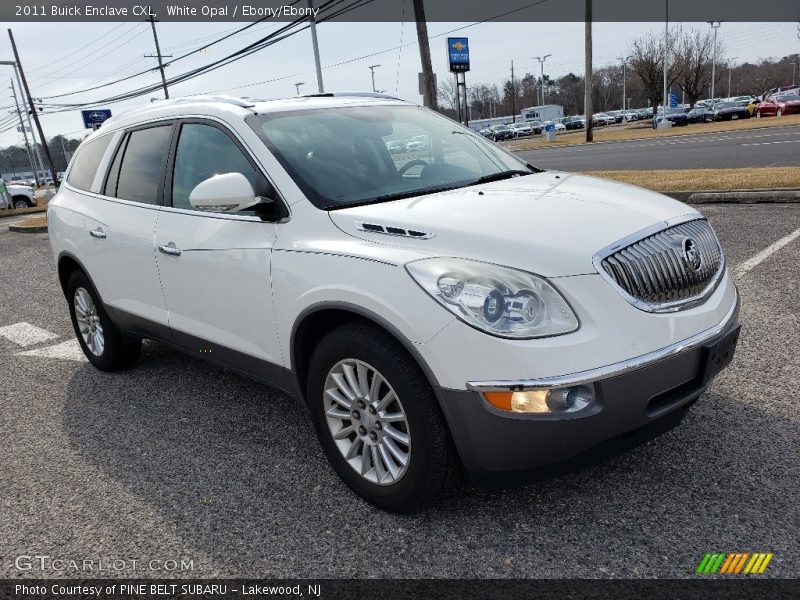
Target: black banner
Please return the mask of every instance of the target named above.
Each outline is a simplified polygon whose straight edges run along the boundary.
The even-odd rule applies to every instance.
[[[132,21],[154,17],[161,21],[251,22],[261,19],[289,22],[314,16],[318,21],[376,22],[413,21],[414,15],[409,0],[314,0],[310,3],[306,0],[87,0],[36,0],[24,1],[4,0],[0,5],[0,20],[8,22]],[[599,22],[662,22],[667,18],[672,22],[734,21],[745,22],[758,21],[787,22],[800,20],[800,2],[796,0],[771,0],[763,6],[743,0],[592,0],[593,20]],[[507,22],[582,22],[585,18],[585,0],[425,0],[426,21],[435,22],[467,22],[484,21]]]
[[[102,600],[128,599],[149,600],[173,598],[248,599],[278,598],[283,599],[390,600],[454,598],[460,600],[527,600],[563,600],[567,598],[633,600],[647,599],[716,600],[795,599],[800,596],[799,580],[756,579],[732,576],[703,579],[677,580],[273,580],[123,580],[106,579],[86,580],[0,580],[0,599],[36,600],[72,600],[87,598]]]

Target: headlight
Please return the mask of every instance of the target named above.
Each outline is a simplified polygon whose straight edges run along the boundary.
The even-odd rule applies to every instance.
[[[495,265],[453,258],[435,258],[416,261],[406,265],[407,270],[420,286],[441,304],[469,325],[496,336],[519,339],[551,336],[568,333],[578,329],[579,324],[576,316],[562,296],[547,280],[527,272]]]

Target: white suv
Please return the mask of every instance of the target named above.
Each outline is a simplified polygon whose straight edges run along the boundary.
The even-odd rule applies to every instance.
[[[463,465],[474,482],[503,484],[537,477],[605,455],[607,448],[635,444],[674,425],[732,357],[738,334],[738,296],[714,232],[701,214],[683,204],[642,189],[584,176],[536,169],[450,119],[403,101],[380,96],[328,94],[266,102],[207,97],[165,101],[108,121],[80,146],[48,211],[50,239],[77,337],[90,362],[103,371],[120,369],[136,362],[143,337],[161,342],[276,385],[308,406],[323,449],[341,478],[365,499],[388,510],[407,511],[431,502],[456,485]],[[427,145],[412,155],[389,153],[386,141],[424,137]]]

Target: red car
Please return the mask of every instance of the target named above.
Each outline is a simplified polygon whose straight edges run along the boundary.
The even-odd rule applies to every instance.
[[[774,95],[759,103],[755,111],[756,117],[779,116],[790,114],[800,114],[800,94],[794,93],[783,93]]]

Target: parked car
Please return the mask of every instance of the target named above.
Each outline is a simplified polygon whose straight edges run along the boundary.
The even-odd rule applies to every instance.
[[[783,92],[770,97],[758,104],[755,110],[757,118],[769,116],[780,116],[788,114],[796,114],[800,113],[800,94]]]
[[[418,135],[413,137],[406,143],[405,148],[405,152],[412,152],[426,150],[428,147],[428,140],[427,135]]]
[[[666,120],[672,122],[673,126],[684,126],[688,124],[688,119],[687,114],[681,108],[676,108],[672,109],[667,109],[665,118],[662,110],[652,118],[652,128],[657,128],[658,123],[662,122],[666,117]]]
[[[597,455],[599,443],[639,443],[674,426],[732,358],[737,341],[739,301],[721,246],[705,217],[690,206],[650,191],[592,177],[539,170],[442,115],[394,98],[332,95],[263,102],[215,97],[163,101],[109,120],[78,147],[61,188],[48,205],[49,238],[76,338],[90,364],[105,372],[133,367],[146,337],[278,386],[307,407],[323,451],[342,480],[366,500],[386,510],[402,512],[430,504],[452,489],[463,467],[477,483],[502,483],[540,475],[544,466]],[[399,166],[384,144],[394,131],[424,131],[432,153]],[[191,385],[194,366],[187,362],[181,385]],[[300,447],[310,442],[299,428],[292,443]],[[176,406],[184,419],[204,418]],[[236,431],[225,431],[217,441],[234,440]],[[285,469],[306,453],[286,457]]]
[[[493,131],[491,128],[487,127],[480,130],[479,134],[486,138],[493,139]]]
[[[505,125],[494,125],[489,128],[492,130],[492,138],[495,142],[500,141],[511,139],[514,137],[514,132],[510,128]]]
[[[616,123],[616,119],[614,116],[604,113],[597,113],[592,116],[594,126],[610,125]]]
[[[37,206],[38,203],[35,194],[34,190],[30,185],[8,184],[6,186],[8,193],[11,198],[11,205],[15,208],[27,208]]]
[[[402,153],[406,151],[406,142],[402,140],[397,139],[393,140],[389,140],[384,144],[391,154],[397,154]]]
[[[554,121],[554,126],[555,130],[557,133],[566,131],[566,127],[563,123],[559,121]]]
[[[626,111],[623,116],[625,122],[629,122],[639,120],[640,117],[638,112],[637,111],[629,110],[631,111]]]
[[[574,116],[563,117],[562,122],[565,126],[567,130],[581,129],[585,128],[585,121],[584,117]]]
[[[687,123],[701,123],[705,122],[705,116],[708,111],[708,106],[696,106],[691,109],[686,113],[686,117]]]
[[[544,126],[543,122],[539,120],[529,120],[525,123],[532,128],[534,134],[541,134],[543,130]]]
[[[508,126],[513,132],[514,137],[518,138],[523,137],[534,135],[534,130],[531,126],[526,123],[515,123]]]
[[[723,101],[713,104],[711,108],[705,112],[704,121],[717,121],[741,119],[746,118],[750,118],[750,114],[747,108],[747,101]]]

